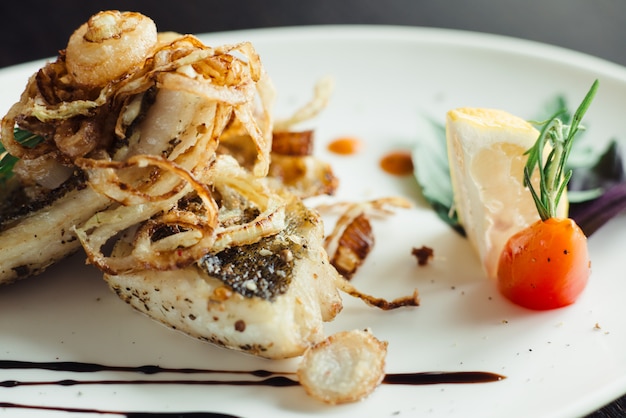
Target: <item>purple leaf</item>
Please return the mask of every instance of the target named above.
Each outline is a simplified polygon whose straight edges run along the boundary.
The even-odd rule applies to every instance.
[[[622,182],[609,187],[605,191],[602,195],[595,199],[579,203],[574,203],[570,204],[569,216],[575,221],[587,236],[590,236],[611,219],[626,210],[626,183]]]

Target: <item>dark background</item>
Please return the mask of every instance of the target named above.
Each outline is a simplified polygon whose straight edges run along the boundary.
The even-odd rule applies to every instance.
[[[194,33],[267,27],[324,24],[387,24],[452,28],[501,34],[544,42],[577,50],[626,65],[626,0],[368,0],[191,0],[165,1],[145,0],[109,1],[50,0],[46,1],[2,0],[0,7],[0,66],[56,55],[56,51],[64,47],[70,34],[93,13],[103,9],[117,9],[139,11],[151,17],[161,31],[170,30],[186,33]]]
[[[2,0],[0,7],[0,67],[56,55],[57,51],[64,48],[70,34],[92,14],[102,9],[115,9],[139,11],[151,17],[156,23],[160,31],[175,31],[185,33],[194,33],[270,27],[328,24],[383,24],[451,28],[512,36],[557,45],[599,57],[626,66],[626,0],[378,0],[186,0],[171,1],[139,0],[115,1],[61,0],[36,1]],[[626,417],[626,396],[591,415],[592,418]],[[571,378],[584,380],[584,376],[576,376],[573,368]]]

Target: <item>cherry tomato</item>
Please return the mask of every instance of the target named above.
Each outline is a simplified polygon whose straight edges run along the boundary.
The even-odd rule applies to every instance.
[[[514,235],[507,242],[499,260],[497,279],[499,291],[507,298],[518,305],[535,310],[544,310],[562,307],[573,303],[585,288],[590,274],[590,264],[586,236],[573,220],[561,218],[549,218],[544,221],[540,220]]]

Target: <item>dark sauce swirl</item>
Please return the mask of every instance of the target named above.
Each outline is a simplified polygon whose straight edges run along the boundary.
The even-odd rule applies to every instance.
[[[294,372],[276,372],[265,370],[242,371],[238,370],[221,370],[190,368],[170,368],[154,365],[132,366],[113,366],[94,363],[72,362],[36,362],[12,360],[0,360],[0,370],[36,369],[63,372],[92,373],[110,371],[149,375],[155,375],[161,373],[176,373],[186,375],[200,374],[205,375],[216,374],[245,375],[256,379],[232,379],[228,380],[196,379],[178,379],[156,380],[152,379],[96,380],[81,380],[69,379],[41,381],[22,381],[11,379],[0,381],[0,388],[52,385],[60,386],[93,385],[167,385],[175,384],[184,385],[213,385],[287,387],[298,386],[299,382],[289,377]],[[403,385],[463,384],[495,382],[506,377],[495,373],[479,371],[457,371],[455,372],[437,372],[391,373],[385,375],[382,384]],[[122,411],[40,406],[4,402],[0,402],[0,408],[5,408],[56,411],[71,413],[111,414],[134,418],[172,417],[187,418],[203,417],[212,418],[222,418],[236,417],[232,415],[208,412],[174,412],[170,413],[148,412],[126,412]]]

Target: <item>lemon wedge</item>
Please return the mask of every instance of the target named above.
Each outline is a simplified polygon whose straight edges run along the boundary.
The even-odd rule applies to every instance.
[[[538,130],[525,120],[502,110],[478,108],[459,108],[448,111],[446,121],[446,137],[455,208],[469,240],[476,251],[488,277],[496,278],[499,257],[506,242],[513,234],[540,219],[531,194],[523,181],[523,171],[527,159],[524,153],[533,146],[539,135]],[[565,216],[567,212],[567,198],[564,192],[559,208],[559,216]],[[539,176],[536,170],[531,180],[538,191]]]

